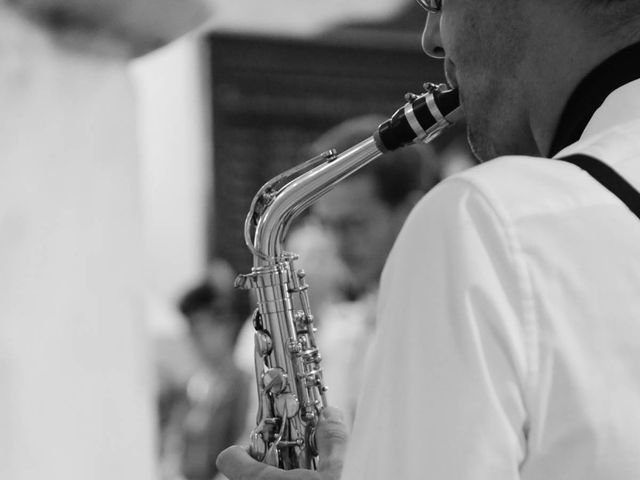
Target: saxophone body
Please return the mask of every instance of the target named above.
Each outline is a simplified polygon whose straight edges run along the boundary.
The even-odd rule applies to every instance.
[[[337,183],[386,152],[420,141],[429,142],[461,116],[457,91],[426,83],[426,93],[420,95],[406,94],[407,103],[377,129],[371,137],[339,154],[331,150],[277,176],[265,184],[255,196],[245,223],[245,239],[254,259],[252,271],[236,278],[236,287],[255,290],[257,298],[257,307],[254,313],[256,385],[259,403],[256,424],[251,434],[250,453],[257,460],[287,470],[297,468],[316,469],[318,452],[315,443],[315,432],[321,410],[327,405],[327,389],[322,374],[321,357],[316,340],[316,330],[310,306],[305,273],[297,264],[298,256],[284,250],[284,238],[292,220]]]

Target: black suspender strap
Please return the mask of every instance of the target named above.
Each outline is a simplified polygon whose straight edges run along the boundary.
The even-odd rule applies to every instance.
[[[577,154],[558,159],[574,164],[587,172],[606,188],[619,198],[639,219],[640,217],[640,193],[612,168],[603,162],[587,155]]]

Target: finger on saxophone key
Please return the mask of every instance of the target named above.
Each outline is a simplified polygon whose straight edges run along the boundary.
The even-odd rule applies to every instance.
[[[224,474],[229,480],[338,480],[338,477],[331,477],[318,471],[305,469],[283,470],[257,461],[250,456],[247,449],[239,446],[232,446],[223,451],[218,457],[216,463],[218,470]]]
[[[325,407],[322,411],[318,425],[316,434],[316,438],[319,454],[319,459],[318,472],[322,474],[322,478],[328,480],[339,479],[342,469],[348,438],[348,430],[341,411],[334,407]]]
[[[235,445],[226,449],[219,454],[216,460],[216,465],[219,471],[225,475],[231,480],[239,480],[242,478],[262,478],[263,470],[269,467],[268,466],[253,459],[249,454],[246,448]]]
[[[331,407],[325,407],[321,414],[316,435],[320,458],[318,471],[297,469],[285,471],[257,461],[250,456],[247,449],[239,446],[233,446],[226,449],[218,456],[216,464],[219,470],[231,480],[339,480],[342,468],[348,436],[342,413],[338,409]]]

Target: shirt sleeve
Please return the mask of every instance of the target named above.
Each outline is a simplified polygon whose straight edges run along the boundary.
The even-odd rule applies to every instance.
[[[403,479],[508,480],[519,478],[519,468],[526,456],[526,430],[527,418],[524,392],[528,373],[526,297],[523,293],[526,277],[517,240],[508,222],[482,192],[463,179],[454,178],[443,183],[423,199],[409,217],[393,249],[382,278],[378,312],[378,330],[371,352],[343,476],[347,480]]]

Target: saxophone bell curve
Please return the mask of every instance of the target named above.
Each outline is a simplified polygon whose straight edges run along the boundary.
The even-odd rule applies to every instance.
[[[255,427],[252,432],[250,454],[259,461],[287,470],[296,468],[315,469],[318,461],[315,434],[321,411],[328,404],[313,316],[310,305],[304,270],[297,267],[298,256],[284,250],[284,238],[292,219],[340,181],[385,153],[418,142],[430,142],[462,116],[457,90],[441,85],[426,84],[426,93],[420,95],[408,94],[406,104],[399,109],[366,140],[340,153],[329,151],[272,179],[258,191],[245,221],[245,240],[253,256],[253,267],[250,273],[238,276],[235,287],[255,290],[258,305],[254,314],[256,383],[259,407]]]

